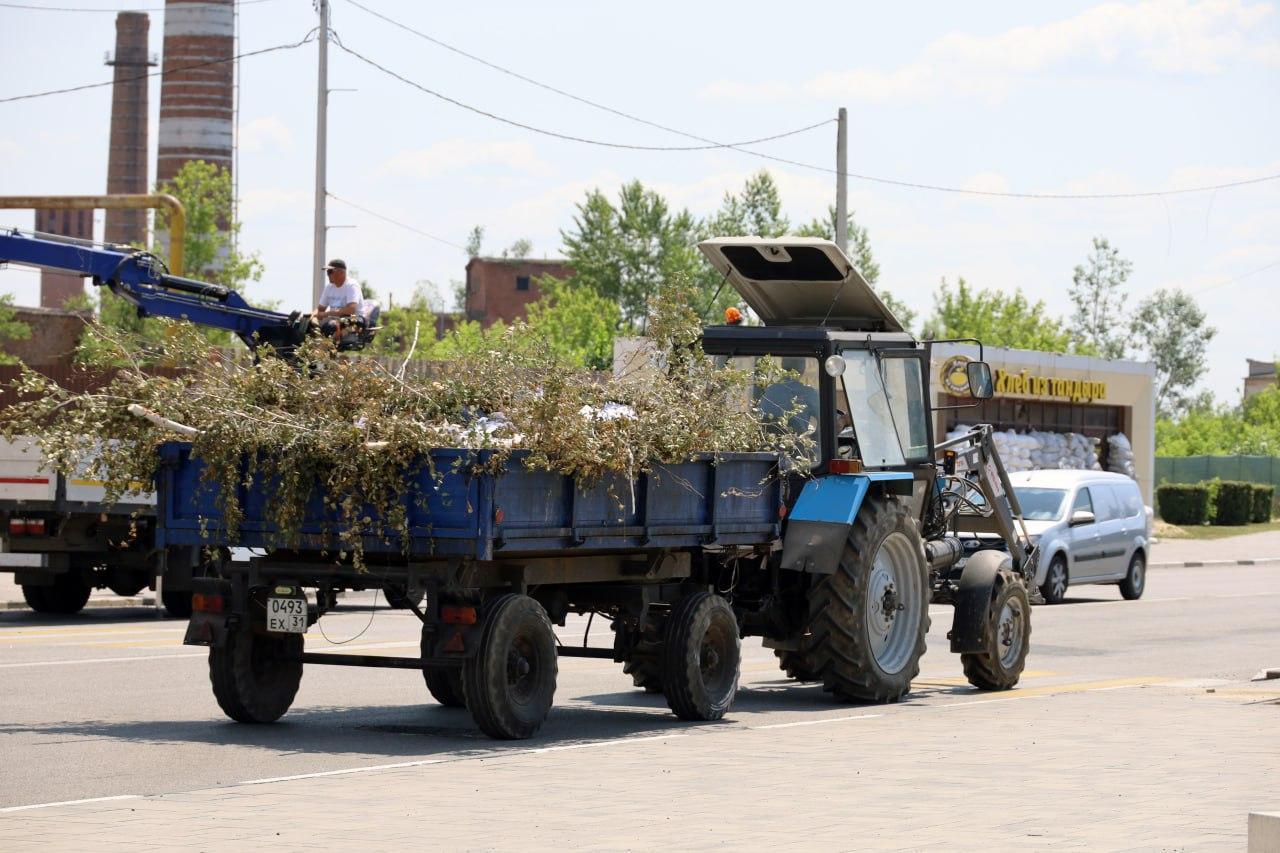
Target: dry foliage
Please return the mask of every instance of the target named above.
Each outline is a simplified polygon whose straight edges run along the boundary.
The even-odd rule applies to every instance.
[[[565,365],[519,325],[508,331],[500,348],[462,354],[433,378],[408,378],[376,359],[336,356],[327,340],[308,341],[294,361],[264,356],[258,364],[214,351],[190,324],[169,323],[159,344],[102,327],[93,327],[94,346],[121,369],[106,388],[75,394],[31,370],[15,384],[25,400],[0,413],[0,426],[6,435],[37,435],[49,467],[68,473],[79,470],[106,483],[109,501],[154,478],[158,444],[176,439],[174,433],[126,411],[133,403],[199,431],[191,442],[209,480],[218,484],[222,523],[233,532],[244,519],[235,484],[271,483],[270,521],[278,526],[283,547],[296,540],[310,494],[318,487],[340,520],[335,532],[360,566],[362,535],[389,537],[405,531],[404,499],[433,448],[493,449],[495,466],[507,464],[513,448],[528,449],[524,464],[574,475],[588,483],[612,473],[633,477],[657,464],[681,461],[698,452],[768,451],[792,460],[811,452],[812,441],[775,429],[754,410],[742,410],[746,386],[776,381],[782,373],[765,363],[755,375],[716,365],[700,353],[698,319],[673,286],[654,302],[649,328],[663,369],[632,379],[617,379]],[[184,368],[177,376],[160,375],[156,368]]]

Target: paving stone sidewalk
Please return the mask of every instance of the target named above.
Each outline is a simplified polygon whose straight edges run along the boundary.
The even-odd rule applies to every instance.
[[[0,849],[55,851],[127,849],[204,850],[594,849],[627,850],[667,847],[679,849],[962,850],[1049,849],[1128,850],[1243,850],[1249,812],[1280,809],[1278,694],[1246,686],[1214,691],[1188,685],[1094,689],[1019,699],[1016,692],[983,700],[968,695],[947,703],[845,708],[795,724],[749,728],[732,722],[695,726],[672,723],[670,736],[569,744],[540,750],[537,741],[513,745],[508,753],[366,772],[338,774],[0,814]]]

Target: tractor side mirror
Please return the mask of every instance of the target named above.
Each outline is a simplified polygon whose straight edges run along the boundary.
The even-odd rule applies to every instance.
[[[1071,516],[1069,522],[1070,527],[1092,524],[1096,521],[1096,517],[1093,512],[1086,510],[1077,510]]]
[[[985,362],[973,361],[966,364],[966,373],[971,397],[977,400],[988,400],[994,396],[994,386],[990,366]]]

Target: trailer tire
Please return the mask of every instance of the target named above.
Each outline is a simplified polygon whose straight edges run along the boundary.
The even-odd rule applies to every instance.
[[[425,597],[425,592],[421,590],[411,594],[403,588],[389,585],[383,588],[384,598],[391,609],[412,610],[420,605]]]
[[[662,680],[669,707],[681,719],[693,721],[720,720],[731,707],[737,692],[740,673],[740,646],[739,627],[732,608],[723,597],[706,592],[697,592],[686,596],[677,602],[667,620],[663,650]]]
[[[775,655],[779,661],[780,668],[785,672],[788,677],[796,681],[804,683],[818,682],[822,680],[821,674],[810,668],[809,659],[800,651],[775,649]]]
[[[465,696],[462,669],[458,667],[425,667],[422,672],[427,689],[433,698],[442,706],[452,708],[465,708]],[[424,627],[420,647],[422,658],[430,657],[434,651],[434,633],[429,633]]]
[[[171,617],[182,619],[189,619],[193,613],[192,598],[192,591],[188,589],[184,590],[170,590],[162,587],[161,598],[164,608]]]
[[[136,596],[147,587],[147,579],[144,572],[129,572],[116,569],[111,569],[107,587],[116,595],[127,598]]]
[[[463,681],[466,704],[478,726],[491,737],[498,739],[524,739],[534,735],[547,717],[553,701],[558,667],[555,633],[543,606],[527,595],[507,594],[492,601],[484,608],[483,627],[478,652],[464,663]]]
[[[984,640],[988,648],[984,653],[965,653],[960,656],[964,673],[971,685],[985,691],[999,691],[1011,689],[1017,684],[1024,669],[1029,650],[1031,629],[1029,596],[1022,581],[1010,571],[1003,570],[998,573],[993,587]]]
[[[890,497],[867,498],[854,522],[835,571],[819,580],[809,594],[809,625],[797,654],[797,671],[818,676],[825,690],[841,700],[886,703],[897,702],[908,693],[926,648],[926,637],[930,623],[928,608],[931,593],[922,539],[906,505]],[[886,602],[894,615],[884,618]],[[873,636],[883,645],[878,654]]]
[[[77,613],[84,608],[90,596],[92,588],[82,572],[75,568],[55,576],[52,585],[40,586],[23,585],[23,595],[27,603],[34,611],[45,614],[68,615]]]
[[[265,635],[241,629],[229,632],[224,647],[210,647],[209,656],[210,678],[215,698],[226,715],[238,723],[257,724],[274,722],[287,712],[299,688],[303,666],[300,657],[303,650],[302,634]]]

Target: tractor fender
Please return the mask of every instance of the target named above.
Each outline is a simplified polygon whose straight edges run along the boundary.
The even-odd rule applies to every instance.
[[[869,491],[878,484],[890,489],[911,488],[912,473],[905,472],[869,472],[858,474],[831,474],[815,478],[806,482],[795,504],[788,513],[783,536],[781,569],[816,574],[831,574],[835,570],[853,524]]]
[[[984,550],[976,553],[966,561],[960,578],[951,597],[954,605],[954,612],[952,628],[948,635],[951,653],[981,653],[987,651],[984,641],[993,591],[1000,571],[1012,571],[1012,560],[1009,554],[996,550]]]

